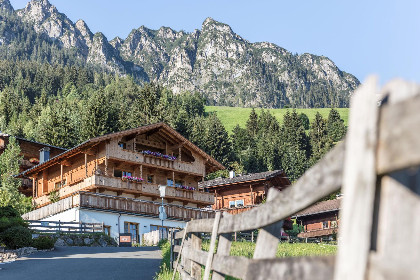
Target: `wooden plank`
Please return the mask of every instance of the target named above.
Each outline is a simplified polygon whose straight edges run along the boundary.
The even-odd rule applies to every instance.
[[[250,260],[246,276],[242,279],[251,280],[265,280],[270,279],[274,280],[281,279],[318,280],[326,280],[333,279],[334,271],[334,256],[329,256],[327,257],[309,257],[287,258],[268,259]]]
[[[228,233],[226,233],[220,235],[218,244],[217,253],[218,256],[229,256],[232,242],[232,234]],[[225,275],[217,271],[213,271],[212,279],[215,280],[221,280],[225,279]],[[227,217],[231,214],[226,213],[223,213],[223,217]]]
[[[250,261],[251,260],[245,257],[231,256],[223,256],[216,254],[213,259],[212,268],[214,271],[218,271],[220,274],[229,275],[240,279],[244,279],[247,272],[247,268]]]
[[[174,239],[181,239],[184,237],[185,233],[184,230],[185,232],[185,229],[177,232],[175,232],[175,236]]]
[[[335,280],[341,280],[351,279],[354,280],[362,280],[366,274],[368,256],[371,244],[371,236],[374,204],[376,183],[376,155],[378,128],[377,129],[378,113],[378,109],[376,97],[377,92],[376,85],[377,81],[376,78],[370,78],[354,93],[351,103],[351,110],[349,122],[349,129],[347,133],[347,145],[345,157],[345,168],[343,176],[343,192],[345,195],[340,212],[340,216],[339,249],[337,259],[337,268],[335,272]]]
[[[210,218],[212,219],[201,219],[193,220],[189,222],[188,232],[197,232],[208,233],[212,232],[214,224],[214,218]]]
[[[403,268],[415,263],[420,263],[420,223],[420,168],[413,168],[409,170],[404,170],[392,173],[381,178],[380,195],[379,193],[380,202],[378,210],[376,231],[374,231],[375,250],[382,263],[392,263],[394,267]]]
[[[281,235],[281,231],[283,226],[283,220],[275,223],[264,227],[259,232],[253,257],[254,259],[273,258],[276,256],[279,240]],[[273,192],[269,192],[267,198],[267,202],[273,201],[275,193]]]
[[[325,156],[321,161],[307,171],[293,186],[288,188],[281,192],[271,187],[268,192],[275,192],[273,201],[266,203],[248,211],[222,219],[219,228],[219,233],[240,232],[263,227],[272,224],[294,214],[300,210],[311,205],[315,202],[331,193],[340,189],[342,182],[342,177],[344,158],[345,143],[340,143],[329,152]],[[316,192],[314,192],[314,186],[316,186]]]
[[[172,276],[172,280],[176,279],[175,278],[176,273],[177,271],[177,267],[178,267],[181,255],[181,253],[179,253],[177,258],[174,271]],[[187,224],[183,231],[184,235],[182,241],[180,250],[182,253],[182,249],[184,245],[185,239],[187,233],[188,223]]]
[[[173,252],[175,253],[179,253],[180,251],[180,245],[174,245],[173,248]]]
[[[185,248],[183,251],[183,256],[185,253],[185,256],[193,261],[202,265],[205,265],[207,260],[208,256],[209,253],[204,251],[200,249],[200,250],[189,248]]]
[[[213,257],[215,248],[215,244],[217,239],[218,233],[219,224],[221,219],[221,212],[217,212],[214,221],[213,229],[212,231],[208,257],[206,262],[204,275],[203,280],[208,280],[210,275],[210,271],[212,266]]]
[[[199,263],[195,262],[192,259],[191,264],[191,277],[195,279],[201,280],[201,266]],[[202,241],[198,234],[196,233],[192,233],[191,236],[191,250],[201,250]]]
[[[377,169],[379,174],[384,174],[392,171],[420,165],[420,147],[418,139],[418,130],[413,128],[420,128],[420,114],[417,112],[420,107],[420,96],[415,97],[395,104],[387,104],[382,107],[380,114],[380,128],[378,146],[378,154]]]
[[[375,280],[379,279],[384,280],[393,280],[398,279],[411,280],[415,280],[419,279],[419,271],[418,267],[412,264],[419,264],[418,260],[413,260],[409,258],[399,256],[401,260],[405,260],[405,262],[396,264],[393,260],[390,260],[385,257],[381,257],[374,253],[371,253],[369,261],[369,269],[368,271],[367,280]]]

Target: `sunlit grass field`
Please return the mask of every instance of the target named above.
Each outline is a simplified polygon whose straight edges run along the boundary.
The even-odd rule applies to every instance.
[[[206,106],[206,112],[209,113],[215,112],[225,127],[229,134],[231,133],[233,129],[237,124],[241,127],[245,127],[247,121],[250,113],[252,109],[250,108],[233,107],[219,106]],[[298,114],[305,113],[308,117],[311,123],[313,121],[317,111],[326,119],[328,116],[330,108],[315,108],[313,109],[296,109]],[[276,117],[281,124],[284,116],[288,110],[291,111],[294,109],[263,109],[267,110]],[[347,108],[336,108],[344,122],[345,126],[347,126],[349,109]],[[256,110],[257,114],[262,111],[258,107]]]
[[[278,245],[277,253],[277,257],[281,258],[288,257],[317,256],[335,255],[337,251],[337,246],[323,243],[291,243],[283,242]],[[160,271],[155,280],[167,280],[171,279],[173,271],[169,269],[169,250],[170,252],[169,241],[161,245],[163,259]],[[235,256],[243,256],[248,258],[252,258],[256,243],[248,242],[232,242],[232,245],[230,255]],[[203,242],[202,249],[208,251],[209,247],[209,242]],[[228,277],[228,279],[233,279],[235,278]],[[180,279],[177,276],[176,279]]]

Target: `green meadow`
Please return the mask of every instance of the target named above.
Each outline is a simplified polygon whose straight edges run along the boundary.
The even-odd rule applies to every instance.
[[[233,107],[219,106],[206,106],[206,113],[216,113],[228,132],[231,133],[234,127],[238,125],[241,127],[245,127],[247,121],[250,113],[252,109],[250,108]],[[302,113],[306,114],[311,122],[313,121],[317,111],[325,118],[327,118],[330,110],[330,108],[314,108],[312,109],[296,109],[298,114]],[[264,109],[268,111],[277,118],[281,125],[284,116],[288,110],[291,111],[294,109]],[[347,126],[349,109],[347,108],[337,108],[336,110],[338,111],[346,126]],[[262,109],[256,108],[257,115]]]

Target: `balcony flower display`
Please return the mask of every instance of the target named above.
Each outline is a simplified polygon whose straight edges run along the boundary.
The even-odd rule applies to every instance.
[[[122,176],[122,180],[125,181],[133,182],[138,183],[140,183],[144,181],[144,179],[140,177],[126,176]]]
[[[172,161],[176,160],[176,157],[174,156],[163,154],[159,152],[155,152],[148,150],[144,150],[146,151],[142,151],[143,154],[152,156],[161,158],[169,160],[174,160]]]
[[[174,187],[178,188],[188,190],[194,191],[195,189],[196,188],[192,187],[181,185],[177,185]]]

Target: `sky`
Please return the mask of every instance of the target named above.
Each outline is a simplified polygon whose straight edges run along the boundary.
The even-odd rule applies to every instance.
[[[195,29],[201,29],[202,22],[209,16],[232,27],[233,31],[250,42],[266,41],[274,43],[293,53],[310,53],[328,57],[343,71],[353,74],[362,82],[371,74],[378,74],[381,85],[396,77],[420,83],[420,1],[415,0],[351,1],[324,0],[312,1],[308,0],[294,1],[274,0],[270,1],[226,0],[176,0],[156,0],[152,1],[134,0],[121,0],[117,1],[101,0],[49,0],[57,9],[68,16],[74,22],[81,18],[87,23],[92,32],[102,32],[110,40],[117,36],[125,39],[130,31],[143,25],[152,29],[158,29],[162,26],[167,26],[177,30],[191,32]],[[9,0],[15,9],[25,8],[27,0]]]

